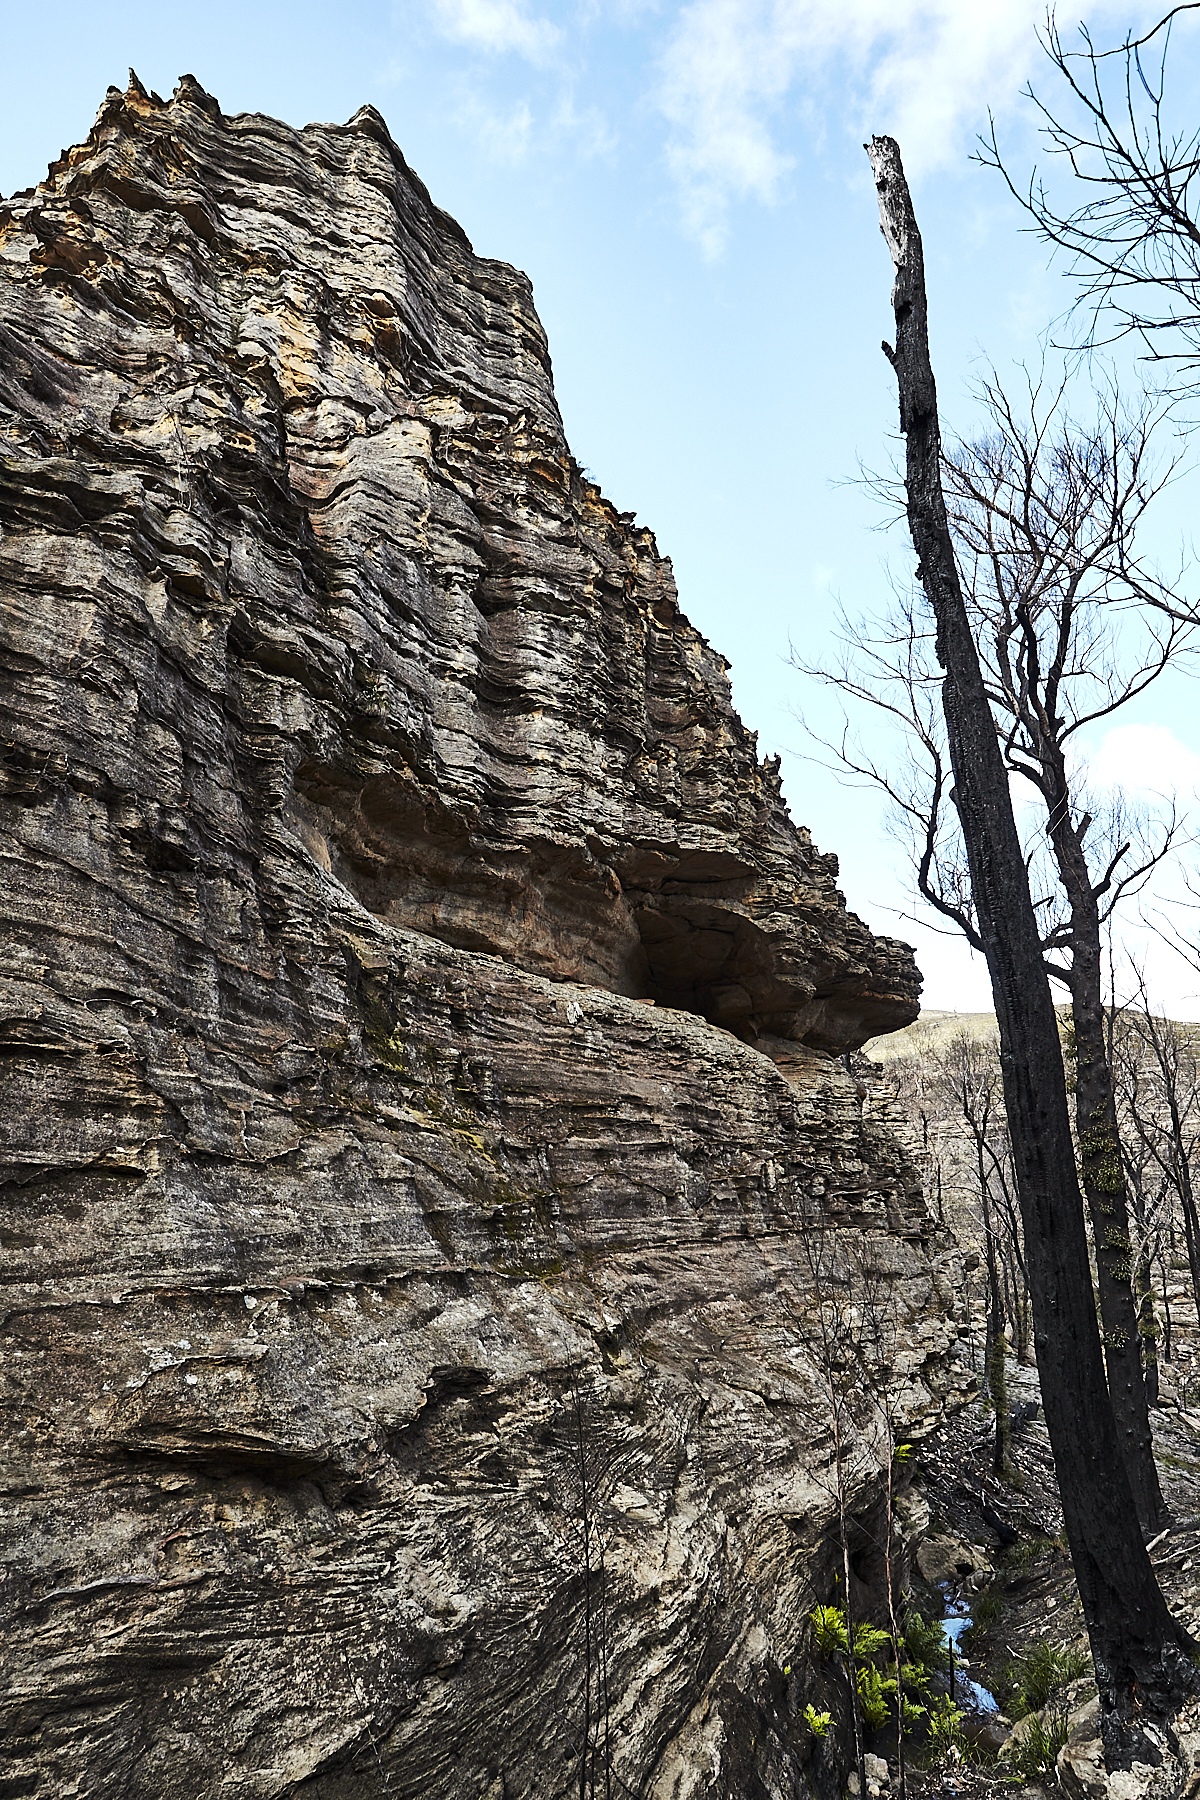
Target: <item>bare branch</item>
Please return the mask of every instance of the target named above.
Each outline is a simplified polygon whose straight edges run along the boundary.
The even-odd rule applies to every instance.
[[[1025,90],[1040,114],[1046,153],[1069,172],[1080,200],[1074,206],[1056,201],[1035,166],[1026,187],[1015,182],[1000,149],[992,118],[976,159],[999,172],[1042,240],[1064,256],[1078,295],[1071,310],[1079,322],[1074,346],[1089,351],[1128,337],[1139,339],[1148,361],[1175,368],[1174,393],[1195,394],[1200,386],[1200,131],[1170,127],[1165,107],[1167,62],[1173,26],[1185,15],[1200,10],[1193,2],[1171,8],[1150,31],[1099,51],[1082,25],[1079,50],[1067,49],[1052,15],[1041,42],[1057,84],[1057,99],[1046,102],[1031,86]]]

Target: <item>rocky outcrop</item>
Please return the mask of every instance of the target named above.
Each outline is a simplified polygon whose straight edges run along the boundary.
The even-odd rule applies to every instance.
[[[10,768],[13,797],[50,790],[56,766],[37,762],[51,719],[68,738],[45,749],[87,751],[128,799],[120,830],[137,867],[207,868],[214,838],[229,851],[233,804],[278,820],[376,916],[538,971],[692,1009],[751,1038],[760,1030],[844,1050],[917,1014],[912,957],[849,916],[834,886],[835,869],[788,820],[776,776],[732,712],[724,664],[679,614],[671,572],[649,533],[617,515],[571,461],[553,396],[546,343],[524,276],[473,256],[460,230],[431,204],[372,111],[300,134],[256,115],[228,120],[188,80],[168,107],[137,90],[111,94],[89,139],[0,215],[6,299],[0,394],[11,462],[3,492],[19,639],[36,632],[31,763]],[[111,646],[96,603],[122,608],[124,648]],[[233,788],[196,779],[197,766],[223,768],[234,757]]]
[[[911,1436],[932,1425],[956,1383],[951,1291],[909,1162],[835,1054],[916,1013],[912,957],[856,921],[731,708],[724,664],[685,621],[651,535],[613,512],[568,455],[528,282],[472,250],[407,169],[376,113],[298,132],[254,115],[231,119],[188,77],[172,99],[112,90],[87,141],[0,210],[0,590],[4,605],[0,806],[6,921],[0,982],[6,1458],[7,1793],[133,1796],[548,1796],[602,1789],[652,1798],[788,1793],[820,1763],[800,1717],[806,1610],[828,1594],[833,1392],[856,1413],[849,1476],[865,1508],[888,1454],[877,1393]],[[832,1357],[814,1323],[835,1276],[875,1295],[888,1320]]]

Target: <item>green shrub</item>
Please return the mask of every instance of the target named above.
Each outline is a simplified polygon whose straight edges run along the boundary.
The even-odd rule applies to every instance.
[[[1045,1642],[1035,1642],[1025,1653],[1009,1666],[1006,1672],[1006,1696],[1012,1717],[1019,1718],[1041,1710],[1055,1694],[1085,1673],[1090,1666],[1087,1654],[1064,1648],[1058,1651]]]
[[[817,1650],[827,1658],[837,1653],[850,1655],[845,1615],[841,1608],[833,1606],[818,1606],[808,1615],[814,1626]],[[864,1621],[854,1627],[854,1652],[856,1660],[873,1658],[891,1643],[888,1633]]]
[[[1027,1574],[1034,1565],[1052,1553],[1058,1546],[1057,1540],[1042,1535],[1022,1540],[1004,1551],[1003,1560],[1007,1568],[1017,1574]]]
[[[926,1707],[906,1696],[928,1697],[931,1667],[948,1667],[947,1647],[938,1624],[927,1624],[919,1613],[911,1613],[906,1620],[898,1678],[884,1674],[874,1660],[886,1652],[890,1661],[893,1648],[890,1633],[868,1622],[859,1622],[853,1629],[854,1676],[862,1718],[869,1730],[876,1730],[894,1716],[898,1705],[904,1730],[909,1732],[926,1713]],[[838,1655],[850,1658],[850,1641],[844,1612],[836,1606],[817,1606],[810,1614],[818,1651],[827,1658]]]
[[[1066,1711],[1052,1710],[1045,1721],[1039,1717],[1031,1720],[1028,1729],[1006,1758],[1014,1773],[1024,1779],[1049,1783],[1055,1781],[1057,1756],[1066,1743],[1070,1728],[1069,1719]]]
[[[919,1695],[923,1697],[928,1695],[931,1676],[928,1668],[921,1663],[901,1662],[900,1679],[902,1688],[905,1693]]]
[[[817,1738],[824,1738],[832,1723],[832,1715],[827,1711],[818,1712],[811,1703],[807,1703],[804,1708],[802,1717]]]
[[[960,1638],[960,1647],[971,1655],[977,1650],[979,1641],[996,1623],[1005,1610],[1006,1602],[1002,1586],[995,1582],[973,1599],[972,1606],[972,1623]]]

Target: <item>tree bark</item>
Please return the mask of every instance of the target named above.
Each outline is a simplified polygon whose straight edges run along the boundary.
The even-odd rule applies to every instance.
[[[923,586],[935,618],[949,748],[974,900],[997,1012],[1004,1089],[1024,1231],[1043,1400],[1078,1587],[1089,1631],[1101,1703],[1106,1759],[1110,1768],[1128,1762],[1140,1738],[1135,1721],[1144,1710],[1169,1716],[1195,1681],[1191,1638],[1171,1616],[1156,1584],[1124,1467],[1107,1387],[1093,1301],[1084,1215],[1069,1121],[1062,1055],[1008,782],[959,582],[941,483],[936,387],[929,358],[922,244],[895,140],[875,137],[867,147],[877,184],[881,223],[895,266],[896,347],[884,346],[897,375],[906,457],[908,517]]]
[[[1094,958],[1074,947],[1072,989],[1076,1058],[1076,1123],[1083,1187],[1092,1221],[1100,1314],[1109,1391],[1126,1469],[1144,1531],[1151,1536],[1165,1524],[1165,1510],[1154,1460],[1147,1394],[1141,1364],[1137,1309],[1133,1291],[1132,1249],[1126,1187],[1122,1167],[1113,1079],[1106,1051],[1100,989],[1099,924]]]
[[[1073,819],[1063,744],[1050,732],[1037,747],[1050,821],[1048,835],[1070,909],[1071,990],[1075,1047],[1075,1114],[1083,1192],[1091,1219],[1107,1382],[1124,1462],[1143,1530],[1152,1536],[1167,1522],[1155,1461],[1132,1281],[1132,1256],[1127,1193],[1120,1146],[1114,1081],[1104,1021],[1100,911],[1084,849],[1084,831]]]

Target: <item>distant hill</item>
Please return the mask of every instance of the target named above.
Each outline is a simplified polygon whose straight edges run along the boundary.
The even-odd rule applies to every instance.
[[[875,1063],[885,1063],[939,1049],[964,1031],[974,1038],[984,1038],[997,1030],[995,1012],[961,1012],[930,1010],[924,1012],[914,1023],[895,1032],[869,1040],[864,1046],[862,1054]]]

